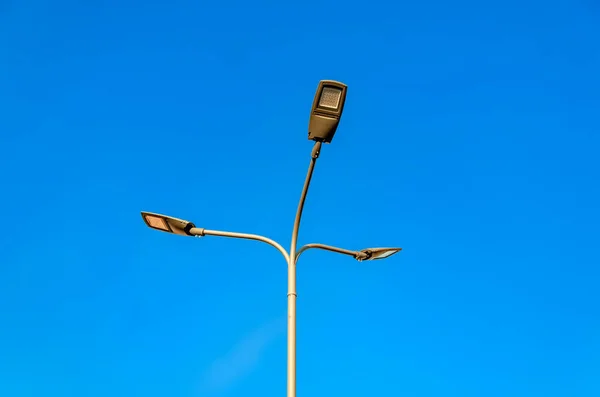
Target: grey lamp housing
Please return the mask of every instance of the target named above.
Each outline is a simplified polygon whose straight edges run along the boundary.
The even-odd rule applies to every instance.
[[[187,236],[192,236],[193,234],[189,231],[196,226],[191,222],[184,220],[160,214],[148,212],[142,212],[141,214],[143,219],[147,226],[153,229],[169,233]]]
[[[322,80],[319,83],[312,107],[309,123],[309,128],[308,139],[327,143],[331,142],[336,131],[342,114],[345,102],[347,90],[347,86],[343,83],[331,80]]]
[[[356,258],[359,260],[371,260],[384,259],[389,257],[401,251],[403,249],[398,247],[398,248],[387,247],[385,248],[372,248],[361,250],[360,252],[362,255]]]

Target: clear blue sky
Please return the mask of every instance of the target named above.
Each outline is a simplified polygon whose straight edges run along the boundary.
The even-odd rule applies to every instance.
[[[319,79],[336,79],[349,85],[345,113],[333,143],[323,148],[306,208],[299,243],[320,242],[351,248],[400,245],[406,250],[387,261],[358,263],[349,258],[323,252],[307,252],[298,268],[298,396],[582,397],[600,396],[600,231],[600,7],[596,1],[316,1],[288,2],[210,1],[4,1],[0,3],[0,165],[2,224],[0,231],[0,395],[4,397],[54,396],[67,397],[190,397],[285,396],[286,265],[275,249],[258,243],[215,238],[195,239],[164,234],[145,228],[138,211],[149,210],[188,219],[205,228],[265,234],[288,246],[292,223],[311,148],[307,135],[308,114]]]

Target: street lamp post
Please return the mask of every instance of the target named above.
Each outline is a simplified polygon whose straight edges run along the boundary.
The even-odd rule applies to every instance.
[[[315,141],[306,177],[300,198],[294,222],[289,253],[277,242],[261,235],[212,230],[197,227],[191,222],[156,213],[142,212],[142,218],[148,227],[162,231],[187,236],[215,236],[254,240],[266,243],[277,249],[286,260],[288,268],[288,311],[287,326],[288,330],[287,351],[287,397],[296,397],[296,264],[301,254],[310,249],[319,249],[338,253],[354,257],[357,261],[383,259],[400,252],[401,248],[371,248],[355,251],[316,243],[306,244],[297,250],[297,241],[303,209],[316,162],[319,156],[323,143],[330,143],[337,129],[341,116],[346,98],[347,86],[339,82],[326,80],[320,82],[314,99],[310,117],[308,138]]]

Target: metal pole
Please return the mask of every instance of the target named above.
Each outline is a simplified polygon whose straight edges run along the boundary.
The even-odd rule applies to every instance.
[[[319,155],[322,144],[321,142],[316,142],[313,148],[310,162],[306,178],[301,195],[293,227],[291,243],[288,260],[288,292],[287,296],[288,304],[288,318],[287,325],[288,329],[287,350],[288,355],[287,372],[287,397],[296,397],[296,301],[297,297],[296,286],[296,250],[299,228],[304,205],[316,161]]]
[[[198,237],[209,236],[227,237],[234,238],[252,240],[260,241],[268,244],[276,248],[284,257],[287,263],[289,262],[289,258],[288,254],[284,248],[280,244],[273,240],[269,238],[262,236],[254,234],[231,232],[223,231],[211,230],[200,228],[193,228],[189,230],[191,234]]]

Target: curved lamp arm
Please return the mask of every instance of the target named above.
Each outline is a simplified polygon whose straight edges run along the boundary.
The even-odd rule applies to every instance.
[[[304,246],[299,249],[295,256],[295,262],[297,262],[301,254],[307,250],[312,249],[319,249],[338,253],[350,256],[360,261],[369,257],[366,253],[359,251],[354,251],[336,247],[322,244],[314,243],[304,245]]]
[[[193,227],[188,232],[193,235],[198,237],[209,236],[214,236],[235,238],[251,240],[254,240],[266,243],[276,248],[284,257],[289,264],[289,256],[287,252],[280,244],[273,240],[269,238],[263,236],[252,234],[231,232],[211,230],[200,228]]]

